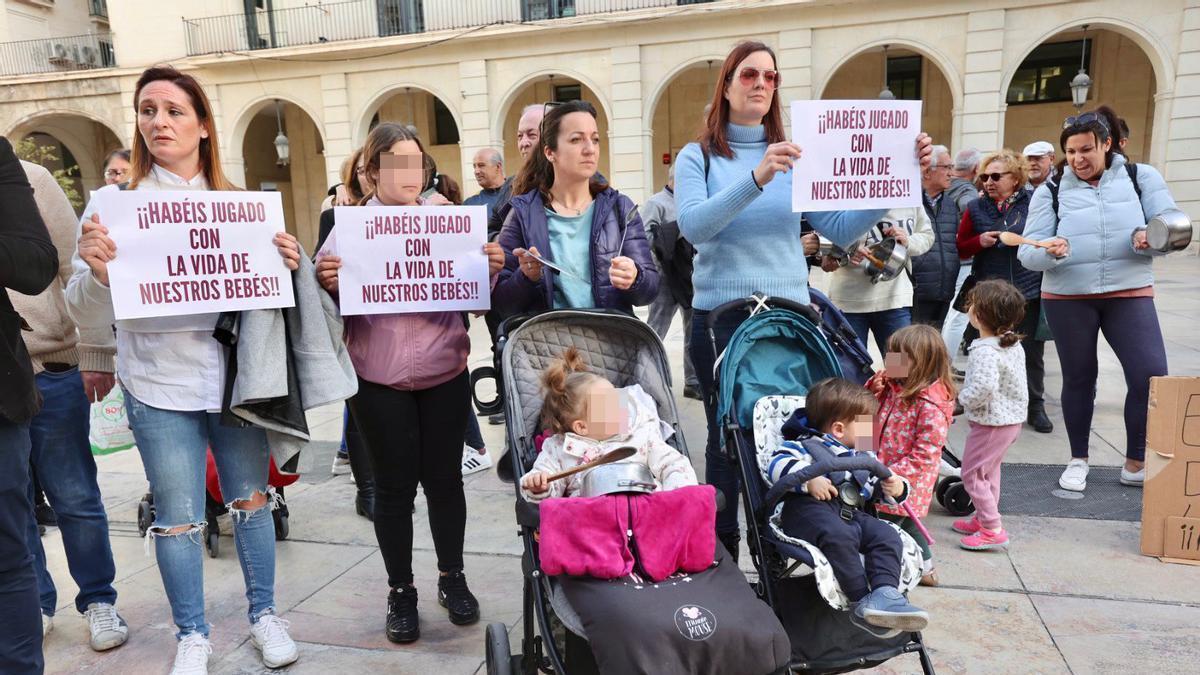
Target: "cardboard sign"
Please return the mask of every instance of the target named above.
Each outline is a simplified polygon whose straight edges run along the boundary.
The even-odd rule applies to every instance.
[[[1156,377],[1151,379],[1147,429],[1146,476],[1143,491],[1141,550],[1143,554],[1185,560],[1200,560],[1200,377]]]
[[[363,207],[335,207],[336,226],[324,248],[334,248],[342,261],[338,282],[342,315],[456,311],[481,311],[490,309],[489,262],[483,248],[486,238],[486,206],[367,206]]]
[[[99,216],[117,247],[118,255],[108,266],[115,315],[118,320],[295,306],[291,272],[287,269],[273,241],[274,234],[286,230],[279,193],[216,191],[127,191],[107,190],[97,192]]]
[[[916,139],[920,132],[921,101],[841,100],[793,101],[791,110],[792,141],[801,147],[802,155],[792,170],[793,211],[828,211],[922,206],[920,166],[916,154]]]

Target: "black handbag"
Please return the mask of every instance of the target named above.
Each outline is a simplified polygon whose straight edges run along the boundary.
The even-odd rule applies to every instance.
[[[974,274],[969,274],[964,280],[954,301],[952,307],[954,310],[964,314],[967,313],[969,295],[978,281]]]

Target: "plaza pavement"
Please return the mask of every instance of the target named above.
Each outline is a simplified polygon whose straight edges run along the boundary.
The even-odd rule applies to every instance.
[[[948,515],[936,506],[926,522],[939,541],[935,554],[943,586],[917,589],[911,598],[934,615],[925,636],[939,673],[1108,673],[1130,670],[1161,673],[1194,673],[1200,650],[1200,567],[1162,563],[1138,554],[1139,523],[1055,518],[1005,517],[1013,541],[1008,553],[967,553],[955,548]],[[483,673],[484,625],[503,620],[517,647],[521,614],[520,545],[513,516],[513,490],[491,471],[466,478],[469,519],[466,536],[466,573],[481,603],[482,619],[476,626],[453,627],[436,601],[436,566],[423,497],[417,500],[415,568],[422,615],[422,638],[410,646],[390,645],[383,633],[387,579],[370,522],[354,514],[350,476],[329,477],[332,442],[340,438],[341,406],[315,411],[310,420],[319,445],[314,469],[286,492],[291,512],[291,538],[278,544],[276,591],[278,608],[300,645],[301,659],[288,673],[435,673],[448,675]],[[86,625],[73,611],[74,585],[69,576],[59,534],[53,527],[43,539],[59,592],[59,615],[45,645],[47,673],[166,674],[174,651],[173,626],[156,565],[137,533],[135,513],[146,483],[136,451],[97,458],[117,568],[118,607],[132,629],[128,644],[101,655],[86,646]],[[206,613],[213,626],[210,673],[266,673],[248,637],[243,582],[226,520],[218,559],[205,558]],[[1200,375],[1200,347],[1194,327],[1200,313],[1199,260],[1189,253],[1157,261],[1158,307],[1173,375]],[[1101,375],[1091,459],[1097,466],[1121,463],[1123,378],[1116,360],[1102,342]],[[1025,430],[1006,461],[1062,465],[1069,455],[1057,399],[1061,384],[1054,348],[1047,348],[1048,409],[1057,429],[1048,436]],[[685,432],[702,475],[704,424],[700,403],[683,399],[677,386]],[[678,318],[666,340],[676,383],[681,381],[682,332]],[[490,362],[486,333],[480,320],[473,326],[472,368]],[[919,673],[916,656],[901,656],[874,672]],[[498,458],[504,428],[481,423],[490,450]],[[960,448],[966,425],[960,421],[952,430],[952,445]]]

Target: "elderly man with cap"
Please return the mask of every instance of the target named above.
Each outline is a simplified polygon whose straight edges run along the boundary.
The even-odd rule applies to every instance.
[[[1031,192],[1035,191],[1039,186],[1048,181],[1054,182],[1054,171],[1055,153],[1053,145],[1045,141],[1037,141],[1025,146],[1023,153],[1029,165],[1028,180],[1025,189]]]

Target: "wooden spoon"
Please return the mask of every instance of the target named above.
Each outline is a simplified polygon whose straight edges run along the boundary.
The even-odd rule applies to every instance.
[[[552,475],[547,478],[547,483],[566,478],[575,474],[600,465],[616,462],[630,457],[636,453],[637,449],[632,446],[624,446],[611,451],[592,461],[584,463],[572,468]]]
[[[1042,242],[1029,239],[1021,235],[1011,232],[1006,231],[999,234],[999,238],[1001,242],[1008,246],[1016,246],[1024,244],[1047,249],[1052,245],[1047,242]]]

